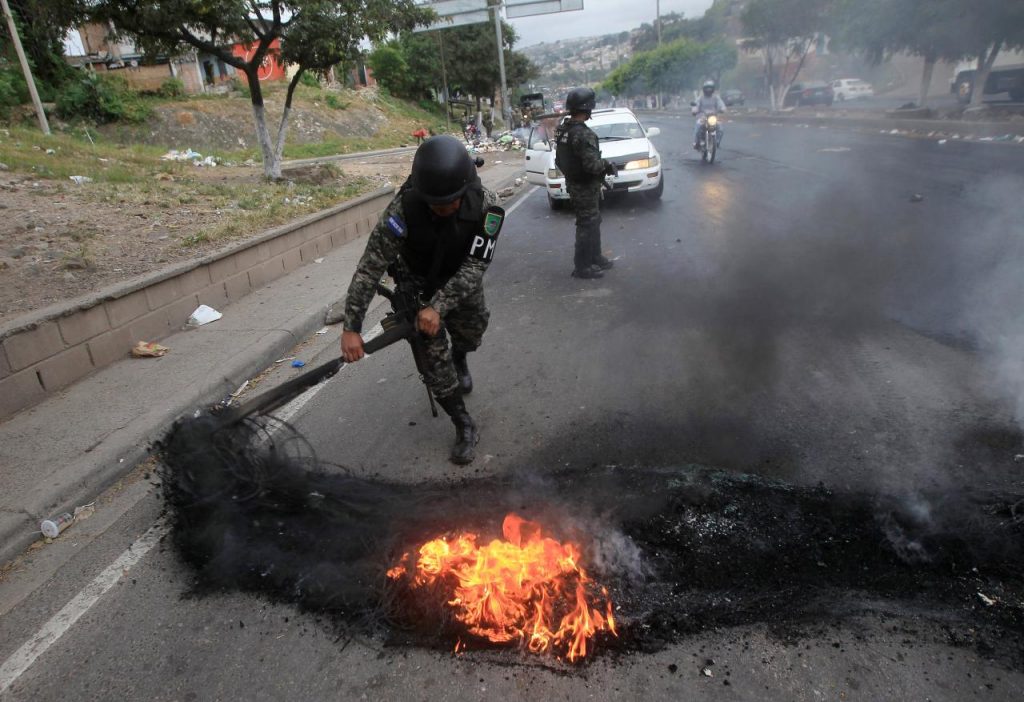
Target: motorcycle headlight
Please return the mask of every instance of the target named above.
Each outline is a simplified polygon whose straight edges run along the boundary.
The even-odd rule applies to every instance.
[[[654,155],[646,159],[640,159],[627,162],[624,167],[624,170],[645,169],[657,166],[659,162],[658,156]]]
[[[708,125],[713,127],[717,125],[718,121],[717,117],[714,115],[712,115],[708,117],[707,122]]]

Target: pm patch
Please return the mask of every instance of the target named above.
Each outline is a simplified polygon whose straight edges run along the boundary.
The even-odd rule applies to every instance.
[[[388,228],[396,238],[404,238],[407,230],[404,222],[398,217],[394,215],[389,215],[386,221]]]
[[[506,212],[500,207],[495,205],[488,208],[483,225],[483,233],[474,236],[470,247],[469,255],[480,260],[490,262],[493,258],[498,235],[502,227]]]

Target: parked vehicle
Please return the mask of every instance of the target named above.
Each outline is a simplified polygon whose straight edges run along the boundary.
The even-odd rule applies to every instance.
[[[663,195],[664,183],[660,155],[650,139],[661,133],[657,127],[645,129],[631,110],[624,108],[596,109],[587,124],[597,134],[600,144],[601,156],[617,165],[618,173],[615,177],[606,179],[612,191],[618,193],[641,193],[650,200],[657,200]],[[528,182],[545,186],[550,207],[556,210],[564,206],[569,200],[564,177],[555,164],[554,138],[555,120],[544,120],[532,129],[525,154]]]
[[[832,87],[825,82],[812,82],[796,83],[792,84],[786,94],[783,103],[783,107],[793,107],[811,105],[833,105],[834,95]]]
[[[740,90],[734,89],[721,91],[721,95],[722,99],[725,104],[730,107],[735,105],[742,106],[745,104],[745,96]]]
[[[1007,93],[1012,101],[1024,102],[1024,52],[1004,51],[998,54],[983,90],[983,96]],[[974,88],[974,78],[977,66],[977,61],[965,61],[957,65],[954,79],[951,85],[951,91],[963,105],[970,102]]]
[[[841,102],[847,100],[872,97],[874,95],[873,88],[869,83],[856,78],[850,79],[839,79],[832,82],[831,86],[833,91],[834,99]]]
[[[712,164],[715,160],[720,139],[720,130],[718,122],[718,116],[713,114],[700,117],[700,123],[701,127],[698,131],[697,149],[701,152],[703,163]]]

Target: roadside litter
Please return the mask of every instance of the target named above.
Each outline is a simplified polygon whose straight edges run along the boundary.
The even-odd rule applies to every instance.
[[[201,154],[192,150],[189,148],[182,152],[175,149],[170,150],[161,157],[162,160],[173,161],[184,161],[200,159],[203,158]]]
[[[204,158],[201,153],[196,152],[189,148],[184,151],[180,151],[173,149],[164,154],[160,159],[168,161],[192,161],[196,166],[205,167],[214,167],[221,161],[213,156],[208,156]]]
[[[198,327],[218,320],[222,318],[224,314],[204,304],[198,307],[190,316],[187,322],[189,326]]]
[[[69,176],[69,179],[79,185],[84,185],[84,184],[93,182],[92,178],[85,176],[78,175]]]
[[[73,523],[74,519],[72,514],[66,512],[42,521],[40,525],[40,530],[45,537],[52,539],[58,536]]]
[[[293,360],[291,364],[292,368],[300,368],[306,365],[304,361],[300,360]]]
[[[65,512],[59,515],[41,521],[40,526],[40,530],[47,539],[55,539],[64,531],[77,521],[87,519],[92,516],[95,510],[93,502],[88,504],[76,507],[73,513]]]
[[[151,357],[163,357],[170,349],[154,342],[139,341],[131,350],[131,355],[138,358]]]

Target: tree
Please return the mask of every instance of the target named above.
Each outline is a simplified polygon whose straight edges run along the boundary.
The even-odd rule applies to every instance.
[[[149,54],[177,54],[188,46],[213,55],[242,73],[247,81],[266,178],[277,180],[281,177],[281,159],[294,90],[305,71],[325,72],[335,65],[359,56],[362,39],[381,40],[387,33],[411,29],[432,19],[433,13],[417,6],[413,0],[94,0],[91,10],[92,18],[113,25],[118,34],[130,37]],[[263,91],[258,73],[263,61],[275,54],[284,64],[298,66],[288,86],[285,105],[275,141],[271,141],[266,119]],[[236,56],[231,49],[237,44],[250,45],[254,49],[244,57]],[[278,40],[281,45],[279,51],[272,47]]]
[[[22,44],[32,68],[35,81],[45,95],[50,95],[72,75],[72,69],[63,57],[63,38],[67,31],[82,21],[85,16],[85,2],[81,0],[9,0],[9,5],[17,23]],[[0,55],[10,52],[9,61],[15,62],[11,45],[7,40],[6,24],[0,23]]]
[[[780,108],[787,90],[796,81],[811,49],[826,26],[828,0],[752,0],[744,8],[741,14],[741,20],[749,38],[744,43],[744,48],[749,51],[761,51],[765,64],[765,78],[769,91],[772,111]]]
[[[400,96],[408,96],[409,80],[408,82],[409,68],[400,49],[393,42],[375,48],[368,56],[368,65],[372,68],[375,79],[391,93]]]
[[[831,20],[833,45],[839,48],[860,52],[869,61],[878,63],[896,53],[904,52],[923,57],[924,63],[918,105],[923,107],[927,104],[928,92],[935,65],[939,60],[956,61],[964,57],[968,50],[963,30],[948,0],[839,0],[834,7]]]
[[[982,105],[985,86],[1000,50],[1024,47],[1024,4],[1018,0],[952,0],[957,10],[957,24],[961,27],[970,48],[965,52],[967,56],[976,58],[977,64],[972,83],[971,107]]]
[[[611,72],[600,87],[614,95],[630,95],[647,94],[652,92],[678,94],[696,85],[702,78],[711,76],[718,77],[722,71],[735,67],[738,51],[725,40],[717,40],[705,43],[686,38],[680,38],[652,50],[635,54],[631,60]]]

